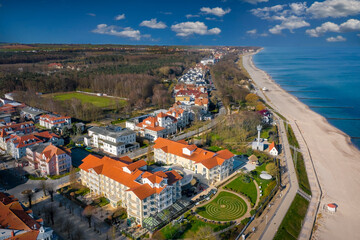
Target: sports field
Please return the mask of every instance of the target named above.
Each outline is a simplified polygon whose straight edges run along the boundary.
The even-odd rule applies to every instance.
[[[197,213],[201,216],[210,220],[221,221],[229,221],[237,219],[243,216],[247,211],[247,205],[243,199],[231,193],[227,192],[220,192],[218,196],[213,200],[209,203],[201,207],[197,208]]]
[[[66,93],[60,93],[54,94],[52,95],[55,100],[62,101],[70,100],[74,98],[78,99],[83,103],[90,103],[98,107],[103,108],[110,108],[115,106],[116,105],[116,101],[119,101],[120,105],[121,106],[125,105],[127,101],[123,100],[115,99],[107,97],[102,96],[98,96],[81,93],[75,92],[68,92]]]

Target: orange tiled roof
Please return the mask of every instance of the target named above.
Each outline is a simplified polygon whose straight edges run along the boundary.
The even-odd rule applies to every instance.
[[[44,154],[46,158],[46,162],[49,162],[54,155],[58,155],[65,154],[65,152],[61,149],[57,147],[52,144],[48,145],[43,151],[42,154]]]
[[[44,142],[38,138],[33,134],[29,134],[27,135],[20,136],[18,135],[11,135],[9,139],[5,140],[8,142],[8,141],[12,141],[14,144],[18,144],[16,146],[16,148],[20,148],[30,146],[34,144]],[[31,141],[31,142],[28,141],[32,140]]]
[[[34,129],[34,123],[31,121],[27,121],[29,122],[17,123],[9,123],[4,126],[0,126],[1,131],[2,130],[5,130],[6,133],[10,127],[11,130],[9,131],[14,131],[14,132],[18,131],[22,131],[26,130],[30,128]],[[23,128],[20,126],[24,126]]]
[[[38,234],[39,236],[39,231],[37,230],[33,230],[17,235],[13,236],[13,237],[6,239],[9,240],[37,240]]]
[[[271,151],[274,147],[276,150],[275,142],[272,142],[269,147],[269,151]]]
[[[226,150],[222,150],[216,153],[199,148],[194,145],[190,145],[183,141],[177,141],[177,142],[167,139],[162,138],[158,138],[155,142],[154,149],[162,149],[164,152],[173,154],[190,160],[195,162],[196,164],[199,163],[203,165],[207,168],[210,169],[216,166],[220,165],[226,160],[234,156],[230,151]],[[191,155],[183,154],[183,148],[187,148],[191,151],[193,151]]]

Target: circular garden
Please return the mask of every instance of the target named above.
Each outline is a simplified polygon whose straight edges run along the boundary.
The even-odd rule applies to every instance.
[[[234,194],[227,192],[220,192],[216,198],[209,203],[201,207],[197,208],[197,213],[201,216],[210,220],[221,221],[229,221],[237,219],[243,216],[247,211],[247,205],[243,199],[239,197]]]

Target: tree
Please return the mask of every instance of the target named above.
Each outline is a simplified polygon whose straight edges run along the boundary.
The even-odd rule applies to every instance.
[[[93,206],[89,205],[83,210],[83,216],[88,220],[89,228],[91,228],[91,222],[93,211],[94,210]]]
[[[275,177],[277,174],[279,170],[277,166],[276,167],[275,163],[271,162],[272,163],[268,163],[266,166],[266,170],[271,176]]]
[[[43,190],[44,196],[47,196],[46,191],[48,187],[48,185],[46,181],[47,180],[41,180],[40,184],[39,182],[39,187]]]
[[[153,163],[152,148],[149,144],[147,151],[147,161],[148,165],[151,165]]]
[[[256,94],[252,93],[249,93],[245,98],[245,100],[251,104],[251,105],[255,105],[256,103],[259,99],[259,98]]]
[[[47,189],[46,187],[48,194],[49,192],[49,194],[51,198],[51,202],[53,202],[54,198],[53,200],[54,191],[55,191],[53,184],[48,184]]]
[[[52,204],[44,208],[44,210],[45,214],[49,217],[47,218],[50,219],[52,225],[54,225],[54,217],[56,213],[56,209]]]
[[[77,227],[73,234],[73,239],[80,240],[86,239],[85,236],[84,232],[78,228]]]
[[[32,208],[32,198],[34,194],[32,191],[33,190],[26,190],[24,196],[25,194],[25,196],[29,203],[29,208]]]
[[[76,168],[72,167],[71,167],[69,175],[69,179],[70,187],[73,187],[76,182],[77,177],[76,176]]]
[[[261,111],[265,109],[266,109],[266,107],[262,102],[258,102],[256,106],[256,111]]]
[[[216,240],[216,236],[213,235],[214,233],[213,229],[209,226],[203,226],[205,227],[200,227],[196,233],[195,239],[202,240]]]

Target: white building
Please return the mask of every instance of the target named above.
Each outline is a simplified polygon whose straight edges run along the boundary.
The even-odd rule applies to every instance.
[[[211,183],[214,183],[223,180],[231,174],[233,170],[233,160],[234,154],[227,150],[223,150],[216,152],[216,153],[199,148],[195,145],[189,145],[185,140],[175,141],[163,138],[159,138],[155,141],[154,150],[154,158],[156,162],[167,164],[176,164],[181,166],[194,172],[201,175]]]
[[[136,142],[136,133],[129,129],[111,125],[106,127],[93,127],[88,130],[89,137],[85,137],[84,140],[85,145],[95,147],[100,149],[105,152],[118,156],[134,149],[139,148],[139,143]]]
[[[170,206],[181,197],[181,191],[180,180],[183,178],[175,171],[163,171],[152,173],[146,170],[146,162],[142,160],[132,163],[130,158],[124,157],[119,160],[112,159],[108,157],[99,158],[92,155],[88,155],[80,166],[80,175],[81,183],[89,188],[92,193],[104,196],[109,200],[112,207],[121,206],[127,209],[127,214],[129,219],[133,219],[138,224],[142,225],[143,220],[151,215],[156,213]]]
[[[49,114],[45,114],[45,115],[40,116],[40,122],[39,120],[40,126],[50,129],[53,127],[60,128],[65,125],[71,125],[71,117],[62,116],[58,115]]]

